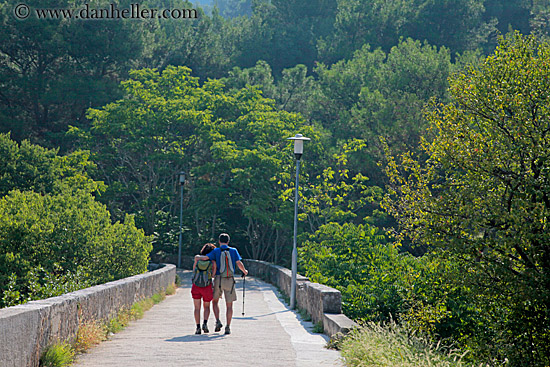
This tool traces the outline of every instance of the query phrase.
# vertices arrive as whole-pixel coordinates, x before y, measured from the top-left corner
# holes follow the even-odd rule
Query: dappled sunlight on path
[[[245,312],[243,316],[242,279],[237,279],[236,287],[238,299],[234,304],[234,316],[231,325],[231,335],[225,335],[221,332],[214,332],[215,319],[212,312],[209,322],[210,334],[194,335],[195,325],[193,314],[193,305],[190,293],[190,272],[184,271],[180,273],[182,284],[175,294],[146,312],[144,318],[133,323],[124,330],[92,349],[88,353],[78,356],[75,367],[100,366],[190,366],[222,364],[228,366],[296,366],[300,367],[319,366],[342,366],[338,352],[324,348],[328,339],[325,335],[313,333],[313,323],[303,321],[279,299],[277,290],[271,285],[250,277],[246,279]],[[222,324],[225,323],[225,305],[222,300],[220,304]]]

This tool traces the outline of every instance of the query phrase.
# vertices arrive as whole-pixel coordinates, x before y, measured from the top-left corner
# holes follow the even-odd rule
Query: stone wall
[[[325,334],[332,336],[338,333],[346,333],[357,324],[341,313],[341,295],[340,291],[330,287],[316,283],[312,283],[305,276],[297,275],[296,298],[297,307],[305,309],[312,318],[314,322],[322,322]],[[244,262],[250,275],[264,280],[276,286],[289,297],[291,288],[291,270],[267,262],[255,260],[251,260],[245,259]]]
[[[92,320],[104,321],[115,316],[120,309],[130,306],[138,301],[149,297],[166,289],[169,285],[174,283],[176,271],[175,266],[167,264],[157,270],[112,282],[69,293],[64,295],[43,300],[29,302],[25,304],[7,308],[0,309],[0,367],[11,367],[38,366],[41,353],[50,345],[59,341],[74,340],[80,323]]]

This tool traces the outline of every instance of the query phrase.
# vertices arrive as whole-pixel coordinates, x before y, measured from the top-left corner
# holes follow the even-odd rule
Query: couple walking
[[[196,325],[196,330],[195,334],[201,334],[200,316],[201,298],[203,302],[204,312],[204,319],[201,330],[208,334],[209,330],[207,324],[210,313],[210,302],[212,302],[212,308],[216,319],[215,332],[220,331],[223,326],[220,320],[219,311],[219,300],[223,294],[226,304],[226,321],[225,334],[231,334],[230,327],[233,314],[233,302],[237,300],[237,296],[235,288],[235,283],[234,274],[237,267],[241,270],[245,277],[248,273],[237,249],[229,246],[230,236],[225,233],[221,233],[218,240],[220,247],[216,247],[214,244],[208,243],[201,248],[200,255],[196,255],[193,267],[193,283],[191,292],[194,303],[194,314]],[[213,284],[212,282],[212,274],[215,274]]]

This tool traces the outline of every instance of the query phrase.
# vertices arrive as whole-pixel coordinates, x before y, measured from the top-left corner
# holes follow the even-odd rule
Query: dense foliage
[[[89,147],[109,188],[104,197],[113,211],[137,213],[138,222],[149,233],[156,233],[156,250],[173,251],[174,233],[179,206],[175,206],[177,172],[182,170],[188,172],[185,190],[186,243],[192,247],[203,241],[215,238],[218,231],[230,228],[234,238],[245,238],[243,252],[252,257],[277,259],[288,244],[289,222],[292,217],[290,204],[281,198],[290,182],[290,166],[292,162],[286,138],[298,129],[315,138],[319,135],[313,128],[304,126],[304,120],[295,114],[275,110],[270,100],[263,98],[259,90],[251,87],[224,91],[224,85],[219,80],[211,80],[200,86],[196,77],[192,77],[188,68],[169,67],[161,73],[149,69],[133,72],[132,78],[124,83],[126,98],[113,103],[100,110],[93,109],[88,113],[93,125],[90,131],[74,130]],[[171,218],[173,222],[163,223],[161,218]],[[166,250],[166,241],[171,245]]]
[[[547,36],[550,30],[550,8],[545,2],[475,0],[445,1],[410,0],[394,2],[378,0],[319,0],[304,2],[300,0],[253,1],[243,0],[219,0],[207,4],[218,8],[206,13],[198,9],[199,19],[117,19],[95,19],[90,21],[61,19],[40,20],[33,16],[22,21],[14,17],[15,0],[1,0],[0,5],[0,24],[4,31],[0,36],[0,132],[9,132],[18,141],[30,138],[32,142],[54,147],[71,148],[73,143],[62,136],[69,124],[87,128],[86,108],[101,106],[120,97],[119,82],[125,79],[132,68],[165,68],[169,65],[186,66],[202,79],[224,77],[233,67],[250,68],[262,59],[269,64],[278,80],[284,70],[303,63],[310,74],[319,62],[329,65],[352,58],[355,52],[370,44],[372,50],[381,49],[386,54],[404,38],[418,40],[440,48],[445,46],[453,57],[478,49],[488,53],[494,48],[498,32],[506,33],[510,29]],[[140,6],[159,9],[192,8],[192,3],[180,0],[149,0],[140,2]],[[26,3],[31,9],[51,7],[62,9],[82,6],[85,2],[64,0],[45,2],[32,0]],[[129,7],[131,0],[93,2],[97,8],[106,8],[112,3],[120,9]]]
[[[143,271],[153,241],[153,255],[169,255],[178,252],[180,189],[183,194],[183,249],[191,254],[221,231],[228,231],[245,256],[289,265],[291,246],[295,163],[288,137],[301,133],[309,138],[302,163],[300,196],[301,270],[313,279],[341,289],[346,313],[355,318],[385,322],[393,319],[434,339],[443,338],[470,351],[467,358],[497,364],[507,359],[511,365],[546,365],[548,352],[548,287],[546,127],[548,118],[548,37],[550,33],[550,5],[544,1],[459,0],[455,1],[411,0],[204,0],[197,19],[60,19],[14,18],[15,0],[0,0],[0,134],[0,160],[0,287],[3,306]],[[26,2],[32,8],[78,8],[88,0],[31,1]],[[145,0],[141,7],[181,9],[195,6],[184,0]],[[92,6],[127,8],[131,0],[99,0]],[[498,35],[516,29],[533,37],[510,36],[495,50]],[[177,173],[188,173],[184,187],[177,185]]]
[[[548,314],[550,299],[550,251],[547,225],[550,213],[549,159],[550,100],[550,43],[537,43],[535,38],[517,34],[501,41],[495,53],[478,68],[471,68],[451,79],[452,103],[436,106],[428,115],[431,137],[423,141],[422,149],[428,158],[424,161],[407,154],[398,159],[391,158],[387,168],[393,187],[386,203],[389,210],[399,220],[402,235],[441,251],[442,257],[450,257],[462,269],[461,276],[447,281],[463,284],[469,291],[472,302],[482,310],[486,328],[483,333],[474,333],[466,343],[476,344],[495,358],[508,358],[513,365],[544,365],[549,363],[550,321]]]
[[[127,216],[123,222],[113,223],[106,207],[95,200],[94,193],[101,192],[103,185],[88,178],[85,169],[94,166],[82,152],[62,157],[51,151],[26,142],[19,145],[6,135],[0,135],[0,149],[3,154],[0,169],[0,180],[4,188],[10,187],[9,193],[4,192],[0,200],[0,307],[22,303],[27,301],[61,294],[88,286],[140,273],[146,270],[151,244],[141,229],[136,228],[132,216]]]

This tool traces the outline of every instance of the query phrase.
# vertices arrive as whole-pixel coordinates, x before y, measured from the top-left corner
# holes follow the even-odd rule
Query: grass
[[[157,304],[164,300],[166,295],[165,293],[157,293],[152,296],[152,301],[153,299],[154,304]]]
[[[307,310],[301,308],[297,308],[298,314],[299,314],[301,319],[304,321],[309,322],[313,320],[307,311]]]
[[[63,367],[70,366],[74,360],[75,352],[73,347],[68,343],[58,343],[50,346],[41,357],[39,362],[41,367]]]
[[[95,345],[106,339],[107,335],[105,326],[100,323],[96,321],[91,321],[80,325],[78,330],[76,339],[74,343],[74,349],[76,353],[82,353],[90,348]]]
[[[322,322],[320,321],[316,323],[315,323],[312,331],[315,333],[319,333],[320,334],[324,333],[324,327]]]
[[[172,295],[176,293],[176,290],[179,285],[177,284],[179,283],[176,283],[169,285],[165,291],[166,295]]]
[[[145,312],[166,298],[166,295],[174,294],[177,286],[173,284],[164,291],[156,294],[149,298],[136,302],[129,308],[121,309],[116,315],[103,324],[97,321],[86,322],[80,325],[77,334],[75,341],[71,344],[66,342],[53,344],[45,350],[40,359],[40,367],[61,367],[70,366],[73,362],[76,354],[85,352],[92,347],[102,341],[107,340],[109,335],[122,331],[131,321],[137,320],[142,318]]]
[[[439,367],[471,366],[461,361],[462,357],[458,352],[441,348],[440,345],[431,343],[426,339],[410,333],[404,328],[392,322],[387,326],[371,323],[352,331],[341,342],[341,353],[344,359],[346,366],[351,367],[359,366],[410,367],[424,367],[428,366]]]

